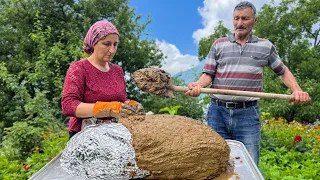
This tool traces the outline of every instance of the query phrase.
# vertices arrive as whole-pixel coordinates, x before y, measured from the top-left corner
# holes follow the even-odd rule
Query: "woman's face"
[[[117,47],[119,42],[119,38],[117,34],[110,34],[105,37],[97,42],[98,43],[94,46],[94,50],[93,55],[95,55],[99,61],[108,62],[110,62],[117,50]]]

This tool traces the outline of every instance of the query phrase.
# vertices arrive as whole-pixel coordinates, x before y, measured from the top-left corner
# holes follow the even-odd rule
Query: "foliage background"
[[[121,35],[118,50],[113,62],[118,64],[124,69],[127,79],[127,90],[129,98],[136,100],[142,103],[147,111],[158,112],[165,107],[172,108],[182,106],[176,111],[179,115],[191,117],[205,122],[205,108],[209,101],[208,97],[202,99],[187,97],[178,92],[175,99],[162,98],[140,92],[132,82],[131,75],[135,70],[151,66],[160,67],[164,56],[146,30],[148,25],[152,22],[148,17],[143,23],[141,15],[135,14],[135,10],[129,7],[127,0],[81,0],[77,1],[69,0],[0,0],[0,139],[1,144],[0,153],[0,179],[26,179],[61,151],[68,140],[66,125],[69,119],[61,113],[61,95],[65,75],[70,63],[86,57],[82,50],[82,45],[85,34],[91,25],[101,19],[106,19],[115,24]],[[320,19],[320,0],[283,0],[279,5],[271,4],[265,4],[258,15],[259,19],[255,29],[255,35],[268,39],[276,45],[280,56],[293,73],[302,88],[310,94],[312,102],[306,105],[291,105],[287,102],[275,100],[261,100],[260,105],[262,111],[269,112],[275,117],[283,117],[289,122],[297,121],[302,122],[313,122],[320,117],[320,87],[319,83],[320,71],[320,65],[319,61],[320,53],[319,23]],[[232,32],[224,26],[220,21],[212,35],[200,40],[198,54],[200,62],[205,59],[214,40]],[[290,94],[290,92],[270,70],[266,69],[264,73],[264,91],[269,92]],[[277,148],[266,150],[282,154],[284,145],[279,143],[273,145]],[[305,155],[307,162],[319,162],[318,156]],[[262,168],[267,169],[279,165],[279,161],[275,160],[274,164],[263,164]],[[184,83],[176,79],[175,85],[184,85]],[[274,136],[275,142],[280,137]],[[266,152],[263,156],[270,153]]]

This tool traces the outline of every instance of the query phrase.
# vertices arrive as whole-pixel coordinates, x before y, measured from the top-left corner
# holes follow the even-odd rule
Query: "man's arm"
[[[197,80],[199,81],[193,82],[188,84],[188,88],[191,89],[185,93],[185,95],[189,95],[195,97],[199,96],[200,94],[200,88],[206,87],[211,84],[212,80],[212,79],[211,75],[204,73],[203,73],[199,79]]]
[[[295,79],[295,78],[289,69],[287,68],[284,73],[284,74],[280,76],[280,78],[285,85],[291,90],[293,95],[294,95],[294,101],[291,103],[299,103],[303,104],[308,102],[311,100],[308,93],[307,92],[303,92],[302,90]]]

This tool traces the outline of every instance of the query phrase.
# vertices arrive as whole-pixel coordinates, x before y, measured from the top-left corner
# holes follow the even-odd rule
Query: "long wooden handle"
[[[281,94],[269,93],[257,92],[243,91],[231,90],[219,89],[205,88],[201,88],[201,93],[210,94],[216,94],[231,95],[240,96],[257,97],[267,99],[277,99],[286,100],[291,101],[289,100],[294,100],[294,96],[292,95]],[[190,89],[188,87],[180,86],[175,86],[171,85],[173,86],[168,86],[168,90],[169,89],[176,92],[186,92]]]

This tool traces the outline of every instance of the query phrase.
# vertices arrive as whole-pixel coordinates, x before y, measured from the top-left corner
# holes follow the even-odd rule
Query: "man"
[[[234,8],[233,17],[234,33],[228,37],[218,39],[213,43],[206,63],[204,67],[202,76],[195,82],[188,84],[189,91],[184,94],[196,97],[200,95],[200,88],[206,87],[211,84],[211,88],[261,92],[262,88],[262,81],[263,67],[268,66],[277,74],[285,85],[290,88],[294,96],[294,101],[291,103],[307,103],[310,99],[308,93],[302,91],[289,69],[284,65],[276,51],[275,47],[270,41],[258,38],[252,35],[252,28],[257,23],[256,10],[253,4],[245,1],[240,3]],[[255,163],[258,165],[260,156],[260,111],[258,107],[258,102],[259,98],[212,94],[210,96],[212,100],[209,107],[207,117],[209,126],[211,127],[224,138],[236,140],[243,142]]]

